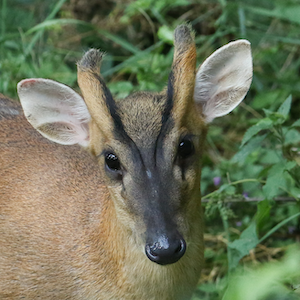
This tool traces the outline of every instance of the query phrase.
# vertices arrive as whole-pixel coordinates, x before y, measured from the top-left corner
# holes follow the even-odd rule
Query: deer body
[[[1,154],[0,161],[1,195],[9,195],[9,201],[1,202],[0,261],[1,268],[0,277],[0,291],[1,299],[37,298],[50,299],[55,295],[55,299],[159,299],[163,294],[164,299],[175,299],[181,293],[183,299],[189,295],[197,280],[202,258],[201,214],[199,207],[195,216],[195,233],[200,244],[190,253],[195,259],[191,261],[189,268],[173,265],[162,267],[146,259],[142,249],[136,247],[118,220],[114,208],[94,157],[77,146],[63,146],[50,142],[38,134],[26,120],[20,106],[2,98],[1,103],[5,105],[7,114],[2,114],[0,122],[1,134]],[[183,269],[187,270],[183,282],[181,277]],[[34,198],[27,197],[32,193],[36,194]],[[45,175],[49,181],[45,184]],[[47,157],[41,154],[47,152]],[[56,197],[63,192],[63,196]],[[13,159],[10,153],[14,153]]]
[[[234,80],[239,82],[239,88],[234,88],[234,92],[214,89],[215,96],[208,96],[217,102],[225,95],[230,101],[224,101],[223,112],[219,104],[213,110],[214,105],[204,98],[213,88],[206,84],[201,92],[196,87],[215,72],[214,64],[203,64],[205,73],[198,72],[195,80],[195,50],[193,39],[187,26],[180,26],[175,32],[175,52],[173,66],[167,90],[157,94],[144,92],[135,94],[115,102],[97,71],[102,55],[94,49],[88,52],[78,66],[78,81],[85,100],[69,88],[53,81],[40,79],[23,80],[18,86],[19,94],[26,118],[33,126],[28,123],[23,115],[21,107],[4,97],[0,98],[0,299],[156,299],[173,300],[190,299],[199,278],[203,260],[203,232],[200,195],[200,160],[207,127],[205,119],[210,120],[231,110],[243,99],[250,85],[252,73],[251,54],[249,63],[249,44],[242,42],[239,47],[244,49],[234,52],[247,58],[245,80],[241,80],[235,63],[236,73],[229,68],[224,74],[212,77],[218,86],[220,80]],[[199,93],[203,96],[199,98],[200,108],[193,103]],[[42,137],[35,129],[49,139]]]

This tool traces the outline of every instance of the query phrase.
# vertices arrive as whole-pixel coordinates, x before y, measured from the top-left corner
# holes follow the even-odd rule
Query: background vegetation
[[[0,10],[0,92],[16,99],[16,83],[24,78],[35,77],[51,78],[76,88],[76,62],[89,47],[99,48],[107,53],[102,68],[102,73],[114,95],[121,98],[136,90],[149,90],[160,91],[166,84],[172,60],[173,51],[172,44],[174,27],[183,22],[190,22],[195,30],[199,64],[216,49],[232,40],[246,37],[252,44],[254,71],[252,87],[244,102],[228,116],[215,120],[210,128],[204,161],[202,180],[202,190],[206,217],[205,250],[206,264],[194,299],[224,300],[245,299],[298,299],[300,278],[300,249],[290,248],[300,238],[300,131],[300,86],[299,82],[300,60],[300,0],[159,0],[88,0],[2,0]]]

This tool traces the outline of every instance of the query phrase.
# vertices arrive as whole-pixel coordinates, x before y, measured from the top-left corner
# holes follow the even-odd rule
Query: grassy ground
[[[251,42],[254,62],[254,76],[251,89],[242,105],[228,116],[215,121],[211,126],[206,147],[202,179],[202,189],[206,218],[206,264],[195,299],[247,299],[239,296],[238,288],[253,290],[253,277],[260,279],[261,288],[248,299],[293,299],[298,297],[287,286],[297,288],[293,281],[300,271],[292,267],[297,264],[297,255],[289,254],[283,262],[273,265],[272,261],[281,258],[289,247],[299,241],[300,157],[300,100],[299,70],[300,66],[300,2],[296,0],[249,0],[245,1],[221,0],[217,1],[201,0],[163,0],[159,1],[145,0],[132,1],[110,0],[69,0],[2,0],[0,23],[0,92],[16,99],[16,83],[24,78],[35,77],[51,78],[76,88],[76,64],[83,52],[91,47],[99,48],[107,53],[102,68],[102,73],[115,97],[122,98],[135,90],[161,90],[166,84],[172,60],[172,33],[177,24],[190,22],[195,30],[199,64],[216,49],[232,40],[244,38]],[[278,291],[274,294],[273,282],[277,282]]]

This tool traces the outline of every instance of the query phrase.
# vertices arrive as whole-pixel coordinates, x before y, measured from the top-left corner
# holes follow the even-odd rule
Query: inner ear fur
[[[65,85],[52,80],[39,78],[24,79],[18,83],[18,93],[25,116],[31,125],[45,137],[54,142],[65,145],[69,145],[78,144],[82,146],[87,147],[89,143],[89,129],[90,115],[85,103],[81,96],[79,95],[69,87]]]
[[[209,57],[208,57],[200,67],[197,73],[196,77],[194,95],[194,99],[197,104],[201,105],[203,114],[207,123],[211,122],[215,118],[228,114],[230,112],[243,100],[249,89],[251,84],[253,71],[251,50],[250,43],[246,40],[237,40],[239,41],[232,42],[222,47],[216,51]]]

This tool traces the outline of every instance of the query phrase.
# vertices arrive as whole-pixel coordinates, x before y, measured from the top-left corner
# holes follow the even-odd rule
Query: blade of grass
[[[238,16],[239,20],[240,30],[241,37],[245,37],[246,35],[245,17],[245,13],[244,8],[240,5],[239,4],[238,11]]]
[[[43,22],[35,26],[26,32],[26,34],[30,34],[34,32],[43,30],[53,27],[51,26],[62,25],[77,25],[86,27],[97,32],[101,35],[114,42],[130,52],[134,54],[140,53],[140,49],[139,49],[118,36],[110,33],[108,31],[96,28],[96,27],[89,23],[84,21],[73,19],[54,19],[52,20],[46,20]]]
[[[279,5],[273,9],[264,8],[260,7],[256,7],[248,5],[241,4],[245,9],[253,13],[267,17],[271,17],[276,18],[283,20],[285,20],[292,23],[299,24],[300,24],[299,13],[300,10],[299,5],[281,6],[283,5],[279,6]]]
[[[287,37],[276,35],[269,34],[262,31],[255,30],[249,29],[248,28],[248,32],[252,34],[250,35],[255,35],[259,37],[263,36],[264,38],[265,39],[271,41],[271,40],[285,43],[287,44],[300,45],[300,40],[295,38]]]
[[[104,76],[108,76],[130,65],[135,63],[136,61],[140,59],[144,56],[150,53],[154,50],[159,47],[163,44],[163,41],[159,41],[159,42],[142,51],[141,51],[135,55],[128,58],[128,59],[114,67],[110,69],[103,73],[101,74]]]
[[[43,33],[43,29],[39,30],[41,31],[36,32],[36,33],[29,44],[26,48],[24,52],[25,57],[31,52],[36,43]],[[51,12],[46,19],[47,20],[53,19],[62,6],[66,1],[67,0],[59,0]]]
[[[20,34],[18,33],[6,33],[4,36],[0,36],[0,44],[2,44],[6,41],[8,40],[12,40],[16,38],[19,38],[20,36]]]
[[[5,23],[6,18],[4,17],[6,17],[7,9],[7,0],[2,0],[2,4],[1,17],[1,35],[4,36],[6,31],[6,21]]]
[[[163,15],[154,7],[152,8],[150,8],[150,9],[152,13],[155,17],[160,23],[162,25],[168,25],[168,24]]]
[[[79,25],[88,26],[92,29],[92,25],[84,21],[72,19],[55,19],[53,20],[46,20],[39,24],[33,27],[26,32],[26,35],[32,34],[32,33],[41,31],[42,30],[48,29],[54,26],[59,25]]]
[[[2,0],[2,4],[1,17],[1,36],[4,37],[6,32],[6,17],[5,19],[6,15],[7,5],[7,0]],[[1,50],[3,50],[2,47],[1,45]]]
[[[118,44],[124,48],[125,49],[129,51],[134,54],[141,52],[141,50],[128,42],[125,40],[116,35],[114,35],[105,30],[100,29],[96,29],[100,34]]]
[[[284,220],[275,226],[266,234],[258,241],[258,244],[262,242],[276,231],[281,227],[293,219],[300,216],[300,213],[298,213]]]

